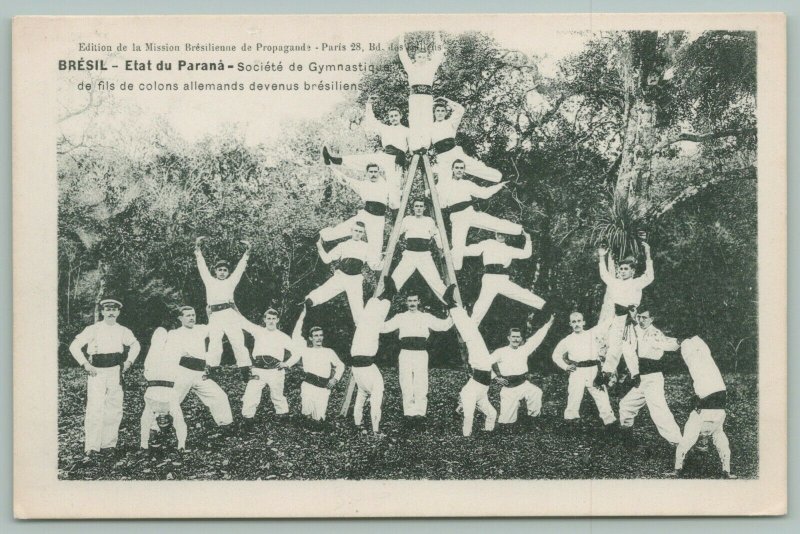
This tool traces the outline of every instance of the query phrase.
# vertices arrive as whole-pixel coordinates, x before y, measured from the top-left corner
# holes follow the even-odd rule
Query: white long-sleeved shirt
[[[234,302],[234,292],[245,270],[249,254],[245,253],[240,260],[235,268],[226,279],[220,280],[212,275],[207,266],[205,260],[201,251],[198,248],[195,252],[197,267],[206,289],[207,305],[216,305]]]
[[[302,329],[305,317],[305,311],[303,311],[299,317],[292,334],[291,338],[296,351],[292,353],[292,357],[285,362],[290,367],[302,359],[303,371],[325,378],[331,377],[331,369],[335,370],[333,378],[339,380],[343,375],[345,368],[344,364],[333,350],[326,347],[309,347],[302,335]]]
[[[431,134],[432,142],[435,143],[441,140],[455,137],[459,126],[465,112],[465,108],[458,103],[448,100],[452,108],[451,116],[441,121],[434,121],[431,127]]]
[[[439,183],[438,190],[440,198],[440,203],[442,208],[452,206],[459,203],[471,201],[473,197],[481,199],[488,199],[502,188],[504,184],[500,183],[487,187],[482,187],[467,179],[457,179],[453,178]]]
[[[386,333],[398,330],[400,338],[416,337],[425,338],[429,336],[430,331],[445,331],[452,327],[453,323],[451,318],[440,319],[428,313],[417,311],[413,312],[407,311],[396,315],[382,325],[381,332]]]
[[[377,202],[386,205],[388,201],[388,185],[384,179],[380,179],[375,182],[368,180],[357,180],[349,177],[334,169],[334,175],[340,182],[349,187],[361,197],[364,202]]]
[[[409,86],[418,85],[432,85],[439,67],[444,57],[444,50],[439,42],[431,53],[428,61],[412,61],[404,45],[398,52],[402,64],[408,76],[408,80]]]
[[[645,329],[643,329],[637,325],[635,328],[637,343],[637,353],[639,358],[643,358],[655,360],[660,360],[665,351],[675,351],[679,350],[680,346],[675,338],[665,336],[662,331],[652,325]]]
[[[401,223],[401,235],[405,235],[405,239],[429,239],[433,238],[440,249],[442,248],[441,239],[435,223],[431,217],[425,216],[418,217],[416,216],[405,216]]]
[[[501,374],[505,376],[521,375],[528,372],[528,357],[536,350],[546,337],[552,323],[549,322],[541,328],[522,345],[516,349],[509,346],[502,347],[494,351],[492,355],[497,358],[498,368]]]
[[[684,340],[680,347],[682,355],[687,366],[692,379],[695,392],[698,397],[704,398],[713,393],[726,390],[726,387],[721,374],[712,357],[708,345],[700,338],[696,336],[690,339]]]
[[[652,259],[647,260],[645,272],[641,276],[624,280],[616,278],[614,274],[609,271],[604,258],[600,257],[599,268],[601,278],[607,286],[607,298],[615,304],[623,306],[640,305],[642,296],[642,290],[654,281],[654,271]]]
[[[126,361],[133,363],[136,359],[140,351],[140,345],[131,330],[117,323],[109,324],[101,321],[88,326],[76,336],[69,349],[74,359],[82,366],[89,363],[81,350],[85,345],[88,355],[116,353],[123,353],[126,346],[130,348]]]
[[[366,262],[369,256],[368,244],[364,241],[356,241],[351,238],[338,244],[334,248],[327,252],[320,250],[320,257],[324,263],[329,264],[333,261],[351,258],[360,260]]]
[[[568,370],[568,365],[564,358],[566,356],[573,362],[577,362],[594,360],[598,360],[604,346],[601,333],[595,327],[589,330],[585,330],[578,334],[572,333],[558,343],[554,350],[552,358],[554,363],[564,370]]]
[[[156,380],[173,381],[178,364],[178,358],[173,354],[166,350],[169,334],[166,329],[159,327],[155,331],[151,340],[150,348],[144,361],[144,376],[146,380]]]
[[[493,239],[487,239],[476,244],[470,245],[464,248],[464,256],[482,256],[484,265],[499,264],[507,268],[511,263],[513,259],[526,259],[530,257],[532,253],[532,248],[530,240],[526,239],[524,248],[520,249],[515,247],[508,246]]]
[[[208,325],[197,324],[191,328],[182,326],[169,332],[166,346],[166,350],[179,361],[181,357],[186,356],[205,360],[207,355],[206,346],[206,341],[209,336],[209,330]]]
[[[368,102],[366,106],[364,125],[367,129],[378,132],[381,138],[381,143],[384,148],[390,145],[404,151],[408,151],[408,142],[409,128],[400,124],[396,125],[388,125],[381,122],[375,117],[372,105]]]
[[[242,317],[242,329],[248,332],[254,337],[253,356],[270,356],[280,361],[285,361],[285,354],[287,350],[293,355],[298,351],[299,347],[297,347],[291,337],[278,329],[270,330],[264,326],[258,325]]]

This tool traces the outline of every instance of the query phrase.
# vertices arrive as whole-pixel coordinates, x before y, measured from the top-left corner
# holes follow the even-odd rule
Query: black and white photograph
[[[785,242],[764,242],[764,230],[785,237],[785,228],[762,227],[766,209],[785,214],[785,204],[764,205],[764,186],[786,187],[781,168],[765,175],[763,107],[764,27],[743,17],[668,24],[588,25],[542,17],[322,17],[244,18],[198,33],[217,19],[80,19],[62,27],[45,53],[52,100],[45,103],[53,129],[43,133],[56,175],[38,177],[51,194],[28,192],[28,202],[56,201],[43,218],[56,257],[41,291],[57,328],[49,353],[35,356],[51,386],[54,428],[40,430],[56,440],[52,482],[68,487],[75,481],[151,482],[158,491],[171,492],[164,482],[248,481],[247,492],[271,491],[277,482],[368,481],[658,481],[666,495],[713,480],[718,493],[744,491],[764,476],[763,424],[779,425],[778,448],[785,456],[785,394],[772,422],[764,423],[765,368],[786,368],[785,338],[764,338],[764,260],[764,246],[785,263]],[[30,17],[15,22],[15,36],[54,27]],[[15,67],[26,58],[15,46]]]

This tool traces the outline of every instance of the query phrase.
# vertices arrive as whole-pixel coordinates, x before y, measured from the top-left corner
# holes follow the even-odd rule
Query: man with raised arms
[[[433,96],[432,87],[436,74],[445,54],[441,34],[435,31],[432,46],[419,46],[416,50],[412,59],[408,52],[407,39],[405,34],[401,37],[398,55],[407,74],[410,91],[409,100],[409,147],[412,152],[422,149],[428,149],[431,143],[431,132],[433,121],[432,112]]]

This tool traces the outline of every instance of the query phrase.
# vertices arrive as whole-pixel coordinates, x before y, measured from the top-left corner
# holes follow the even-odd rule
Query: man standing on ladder
[[[368,130],[377,131],[380,135],[383,152],[340,156],[331,155],[327,147],[323,147],[323,159],[325,164],[341,165],[355,171],[360,172],[368,163],[377,163],[385,173],[389,194],[389,206],[393,209],[397,209],[400,201],[401,187],[403,168],[408,147],[409,128],[401,124],[402,112],[397,108],[393,108],[388,111],[388,125],[382,123],[375,117],[373,107],[374,97],[370,96],[366,104],[364,125]]]
[[[380,169],[376,163],[367,163],[366,168],[367,181],[363,181],[350,178],[336,169],[332,170],[334,176],[338,181],[354,190],[364,200],[364,207],[354,216],[335,226],[325,228],[320,231],[320,236],[323,241],[334,241],[347,237],[351,232],[354,223],[358,221],[363,223],[366,233],[366,239],[370,254],[369,263],[375,265],[380,263],[383,245],[385,218],[385,214],[387,209],[388,193],[386,181],[380,177]]]
[[[418,47],[412,60],[408,53],[406,34],[402,36],[398,53],[402,64],[407,74],[410,91],[409,100],[409,149],[413,152],[429,148],[431,143],[431,133],[433,121],[432,112],[433,97],[432,86],[438,69],[444,57],[444,47],[441,34],[434,32],[433,45],[426,47]]]
[[[526,242],[522,250],[505,244],[506,235],[496,231],[494,240],[488,239],[464,248],[462,256],[482,256],[485,270],[482,278],[480,294],[473,308],[472,315],[473,320],[479,325],[490,308],[495,297],[499,294],[541,310],[545,303],[544,300],[529,290],[523,288],[510,280],[508,269],[512,260],[530,258],[532,251],[530,235],[523,231]]]

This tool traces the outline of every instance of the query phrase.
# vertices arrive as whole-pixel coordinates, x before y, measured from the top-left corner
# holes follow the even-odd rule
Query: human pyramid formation
[[[210,273],[202,252],[203,237],[197,238],[195,251],[198,270],[206,288],[209,325],[197,324],[195,309],[184,305],[177,311],[181,326],[174,330],[156,329],[145,364],[145,406],[141,419],[141,449],[148,449],[152,433],[175,427],[179,450],[185,448],[187,429],[180,405],[191,390],[206,405],[223,435],[233,433],[233,418],[228,396],[215,381],[221,360],[223,336],[227,336],[246,385],[242,401],[242,432],[254,430],[254,417],[266,386],[278,418],[290,412],[284,389],[285,372],[302,360],[301,412],[311,430],[320,431],[326,418],[330,393],[342,377],[346,366],[332,349],[324,347],[323,328],[305,324],[309,310],[345,292],[355,325],[350,363],[357,390],[354,408],[354,424],[364,429],[364,408],[369,399],[372,435],[379,437],[385,381],[375,362],[380,334],[398,331],[401,346],[398,367],[405,426],[410,429],[425,425],[428,390],[427,340],[431,331],[445,331],[454,326],[465,343],[471,375],[461,391],[458,410],[463,416],[462,436],[471,436],[476,408],[485,415],[484,431],[517,422],[520,402],[525,402],[528,417],[540,416],[543,391],[528,380],[528,358],[546,338],[555,315],[525,342],[520,328],[509,328],[507,346],[489,352],[478,327],[497,295],[502,295],[547,312],[545,300],[510,280],[508,269],[512,261],[531,257],[531,238],[520,225],[474,209],[474,199],[487,199],[505,187],[500,172],[465,154],[454,139],[465,109],[449,99],[433,99],[431,87],[445,51],[438,33],[431,48],[419,48],[412,60],[404,46],[398,51],[410,83],[409,127],[402,126],[400,109],[388,110],[388,125],[375,118],[372,98],[366,103],[366,126],[380,133],[383,152],[338,156],[323,148],[323,159],[336,179],[352,188],[365,202],[359,213],[338,225],[321,230],[317,248],[323,263],[338,262],[333,276],[307,296],[291,337],[278,329],[279,311],[266,309],[263,326],[251,323],[236,310],[233,293],[245,270],[250,251],[250,243],[232,273],[228,262],[220,260]],[[554,363],[569,374],[565,420],[578,421],[581,401],[588,390],[607,429],[629,434],[640,409],[646,405],[660,434],[676,448],[674,474],[680,474],[686,454],[702,434],[711,436],[720,456],[725,476],[730,478],[730,450],[724,430],[726,386],[706,344],[698,336],[679,343],[655,328],[650,310],[641,305],[642,290],[655,279],[649,245],[642,241],[646,257],[645,273],[635,277],[635,258],[623,258],[617,265],[605,248],[598,251],[600,277],[608,288],[597,326],[587,330],[582,313],[574,312],[568,317],[572,333],[559,342],[552,355]],[[70,345],[72,355],[88,372],[85,442],[87,462],[100,450],[116,447],[122,414],[121,374],[136,360],[141,347],[130,330],[116,322],[123,304],[113,298],[100,301],[103,320],[87,327]],[[425,215],[426,199],[412,199],[412,214],[399,213],[399,232],[406,240],[402,258],[389,276],[380,279],[377,293],[364,304],[362,269],[380,270],[393,259],[384,254],[384,230],[387,211],[405,207],[403,175],[408,154],[434,154],[435,192],[451,224],[451,250],[434,219]],[[682,434],[666,402],[661,362],[664,352],[680,350],[694,382],[696,405]],[[432,241],[458,272],[465,256],[481,256],[484,264],[481,292],[470,313],[458,302],[456,284],[445,285],[432,256]],[[406,311],[387,319],[392,299],[417,270],[448,311],[445,320],[421,311],[417,292],[405,292]],[[618,427],[606,389],[615,382],[620,359],[624,358],[634,386],[620,401]],[[470,227],[494,231],[496,238],[466,245]],[[500,416],[487,397],[493,377],[500,386]],[[506,235],[524,235],[522,250],[505,244]],[[366,171],[365,180],[352,179],[339,169]],[[254,337],[252,357],[245,344],[243,330]],[[485,188],[468,179],[468,175],[496,184]],[[324,243],[350,237],[326,252]]]

